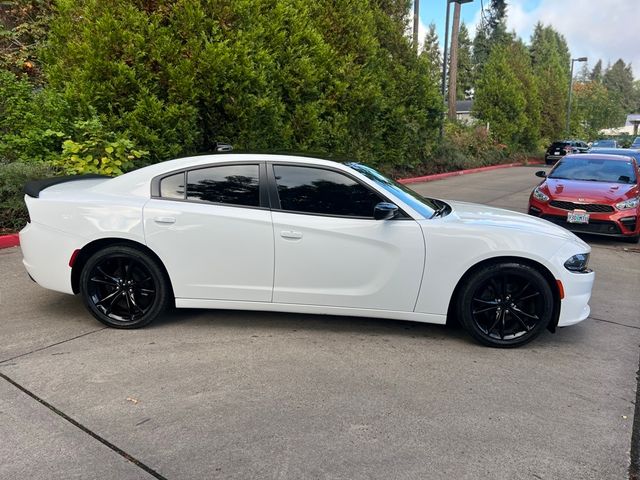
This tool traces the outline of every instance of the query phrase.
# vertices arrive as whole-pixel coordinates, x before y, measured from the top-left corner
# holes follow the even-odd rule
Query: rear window
[[[566,146],[570,146],[568,142],[555,142],[551,144],[550,149],[556,148],[562,148]]]

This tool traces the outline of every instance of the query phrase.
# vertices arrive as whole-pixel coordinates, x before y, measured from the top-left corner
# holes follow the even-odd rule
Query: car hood
[[[457,221],[467,225],[474,225],[482,227],[505,228],[547,235],[572,241],[582,242],[579,238],[569,231],[548,221],[530,215],[484,205],[449,200],[445,201],[451,206],[453,210],[449,217],[454,217]]]
[[[637,185],[633,184],[626,184],[602,182],[582,181],[549,178],[543,183],[552,198],[559,199],[576,200],[586,203],[600,203],[604,202],[612,204],[617,202],[622,201],[637,195],[638,191]]]

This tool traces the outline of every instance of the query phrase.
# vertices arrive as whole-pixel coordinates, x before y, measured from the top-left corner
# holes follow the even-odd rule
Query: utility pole
[[[459,10],[460,4],[470,3],[474,0],[446,0],[446,9],[445,32],[445,36],[443,58],[443,66],[441,88],[442,98],[443,96],[443,102],[447,103],[445,91],[447,74],[447,66],[448,62],[447,55],[449,25],[449,13],[450,9],[449,6],[452,2],[457,4],[458,10],[458,24],[459,22]],[[441,122],[439,136],[442,140],[444,132],[444,122]],[[460,28],[456,28],[456,68],[457,66],[457,33]],[[454,103],[454,118],[455,116],[455,101]]]
[[[417,52],[419,48],[419,6],[420,0],[414,0],[414,7],[413,30],[413,42],[414,48]]]
[[[586,57],[582,57],[573,59],[571,59],[570,80],[569,84],[568,99],[567,111],[566,120],[566,133],[568,139],[570,136],[570,128],[571,106],[572,92],[573,78],[574,62],[585,62],[589,59]]]
[[[457,2],[454,5],[454,10],[452,32],[451,43],[449,83],[448,96],[448,115],[450,120],[455,120],[457,116],[456,102],[457,100],[457,81],[458,59],[458,42],[460,19],[461,4]]]

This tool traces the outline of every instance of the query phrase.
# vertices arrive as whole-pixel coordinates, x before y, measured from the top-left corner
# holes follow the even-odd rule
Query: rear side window
[[[226,165],[187,171],[187,200],[191,200],[234,205],[258,207],[260,202],[259,197],[259,165]]]
[[[370,190],[348,176],[334,171],[308,167],[275,165],[274,170],[281,207],[284,210],[296,212],[373,218],[374,209],[375,205],[383,200]]]
[[[185,199],[184,179],[186,173],[183,172],[163,178],[160,183],[160,196],[164,198],[173,199]]]

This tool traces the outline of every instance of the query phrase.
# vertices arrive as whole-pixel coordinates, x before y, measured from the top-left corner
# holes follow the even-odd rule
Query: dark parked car
[[[548,166],[556,163],[556,162],[567,154],[576,153],[588,153],[589,147],[585,142],[578,140],[562,140],[554,142],[550,145],[545,153],[545,162]]]
[[[613,139],[597,139],[592,143],[591,148],[618,148],[617,140]]]

